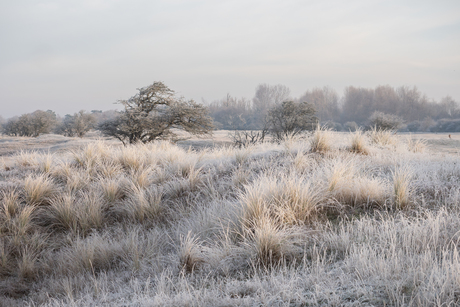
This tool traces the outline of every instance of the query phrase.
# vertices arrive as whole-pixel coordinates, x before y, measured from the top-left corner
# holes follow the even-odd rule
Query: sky
[[[180,96],[200,102],[210,102],[226,97],[227,93],[235,97],[253,98],[256,86],[262,83],[287,85],[293,97],[298,97],[308,90],[316,87],[329,86],[337,90],[340,96],[346,86],[373,88],[379,85],[402,86],[415,86],[430,99],[438,101],[448,95],[460,103],[460,1],[456,0],[383,0],[313,1],[305,0],[261,1],[239,0],[44,0],[0,1],[0,116],[7,118],[38,110],[53,110],[62,116],[80,111],[119,109],[118,99],[127,99],[137,93],[138,88],[162,81]]]

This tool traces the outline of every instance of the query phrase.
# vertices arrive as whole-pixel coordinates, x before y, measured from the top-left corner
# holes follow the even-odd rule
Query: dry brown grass
[[[313,152],[324,153],[330,151],[332,147],[332,133],[329,129],[318,126],[316,130],[314,132],[313,136],[310,141],[310,145],[312,153]]]
[[[115,179],[107,179],[100,176],[98,183],[100,190],[106,203],[111,206],[113,204],[117,201],[121,200],[125,196],[126,192],[127,183],[124,177],[119,178]]]
[[[393,181],[394,198],[394,202],[397,208],[401,209],[405,209],[409,207],[411,203],[412,191],[411,186],[411,182],[412,176],[410,170],[407,168],[401,167],[403,168],[396,168],[394,172],[392,173]]]
[[[104,213],[106,209],[102,195],[96,191],[90,191],[87,193],[82,194],[79,200],[78,209],[78,215],[79,223],[82,233],[85,234],[93,229],[97,230],[102,228],[104,221]]]
[[[265,268],[282,265],[285,260],[291,261],[302,257],[302,237],[303,233],[293,228],[286,228],[276,221],[273,221],[268,215],[263,215],[256,220],[244,234],[244,245],[250,252],[253,258],[252,260],[256,265],[260,265]]]
[[[22,158],[11,158],[8,169],[0,169],[0,305],[20,306],[25,304],[49,306],[86,305],[149,305],[166,306],[267,305],[306,306],[359,304],[421,306],[457,304],[458,274],[457,243],[460,235],[458,161],[453,157],[409,151],[409,146],[397,146],[396,150],[387,150],[390,145],[366,144],[369,155],[350,153],[347,135],[332,132],[329,136],[333,149],[309,151],[309,144],[301,138],[278,144],[265,143],[242,150],[225,147],[196,151],[165,142],[123,148],[94,143],[71,153],[23,154]]]
[[[194,270],[199,268],[199,266],[205,262],[205,259],[202,250],[201,242],[189,232],[186,236],[182,236],[180,239],[180,244],[178,250],[179,261],[181,269],[188,273],[192,273]]]
[[[297,178],[294,174],[292,177],[286,176],[280,176],[279,180],[266,176],[262,176],[251,185],[246,186],[245,190],[240,197],[243,208],[243,219],[250,223],[254,223],[268,214],[270,216],[275,219],[281,224],[303,224],[314,218],[316,213],[319,209],[321,202],[325,199],[324,192],[321,187],[317,186],[310,182]]]
[[[407,146],[409,150],[410,151],[416,153],[421,153],[425,152],[428,146],[426,140],[421,138],[413,139],[409,134],[409,137],[407,139]]]
[[[397,146],[399,141],[395,135],[396,132],[392,130],[380,130],[375,127],[370,131],[369,130],[368,135],[372,143],[382,146],[390,146],[395,147]]]
[[[362,131],[360,130],[356,130],[356,131],[352,133],[350,151],[355,153],[367,155],[369,152],[366,142],[366,138]]]
[[[42,209],[43,214],[41,215],[41,219],[45,220],[45,223],[49,228],[68,230],[76,233],[78,229],[78,217],[79,211],[75,203],[76,201],[75,196],[71,194],[63,194],[51,200],[49,205],[46,209]]]
[[[44,174],[40,174],[36,175],[31,175],[27,177],[24,181],[24,188],[25,198],[26,202],[30,205],[44,205],[49,204],[50,200],[58,193],[58,189],[52,179],[48,176]]]
[[[161,217],[162,212],[164,209],[161,204],[163,194],[162,191],[154,187],[148,189],[144,189],[137,186],[130,187],[129,197],[124,201],[118,204],[113,210],[117,212],[117,215],[128,218],[133,221],[137,221],[142,223],[148,221],[158,221]]]

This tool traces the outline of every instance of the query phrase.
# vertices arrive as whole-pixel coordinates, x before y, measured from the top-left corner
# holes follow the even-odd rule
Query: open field
[[[118,142],[94,136],[84,139],[48,135],[37,138],[0,138],[0,306],[371,306],[451,306],[460,304],[460,266],[458,249],[460,244],[460,134],[446,134],[336,133],[321,131],[275,143],[265,143],[240,149],[232,148],[226,131],[218,131],[212,139],[190,139],[173,144],[166,142],[124,147]]]

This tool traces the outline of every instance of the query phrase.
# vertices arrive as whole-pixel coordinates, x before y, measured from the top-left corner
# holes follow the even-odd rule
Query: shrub
[[[369,121],[369,125],[377,130],[396,130],[401,127],[403,121],[400,117],[396,116],[396,115],[383,113],[383,112],[376,111],[370,116]]]
[[[3,126],[3,133],[7,135],[14,136],[28,136],[37,137],[41,134],[45,134],[51,132],[56,123],[56,115],[50,110],[46,111],[38,110],[32,113],[24,114],[19,117],[12,118],[7,121]]]
[[[304,102],[298,103],[291,101],[286,101],[281,104],[269,110],[266,122],[266,129],[280,141],[289,135],[293,136],[303,131],[309,130],[313,130],[319,121],[315,116],[315,110],[312,104]]]
[[[56,128],[56,133],[71,137],[75,136],[82,137],[96,125],[96,118],[93,114],[87,113],[82,110],[81,111],[72,115],[67,114],[60,124]]]

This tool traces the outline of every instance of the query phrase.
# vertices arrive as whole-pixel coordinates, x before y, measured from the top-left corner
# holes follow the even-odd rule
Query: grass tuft
[[[50,201],[50,205],[46,207],[41,209],[42,213],[42,217],[46,226],[52,229],[58,229],[69,230],[76,234],[78,227],[78,210],[75,204],[75,199],[74,195],[70,194],[65,194],[59,196],[55,198]]]
[[[125,196],[125,191],[126,183],[124,177],[117,179],[108,179],[101,177],[98,182],[101,191],[104,199],[106,203],[110,205],[120,200]]]
[[[133,221],[144,222],[148,220],[158,220],[161,215],[163,208],[161,205],[162,196],[162,192],[155,187],[153,187],[147,190],[142,189],[134,185],[130,190],[130,196],[122,203],[119,204],[113,209],[123,216],[129,217],[127,218]]]
[[[205,261],[202,251],[201,244],[198,240],[198,238],[194,236],[189,232],[186,237],[180,236],[180,244],[178,252],[180,267],[183,270],[187,273],[191,273],[197,269],[198,269],[200,265],[204,263]]]
[[[412,177],[410,170],[406,167],[401,168],[397,168],[392,174],[393,179],[394,201],[396,208],[401,209],[405,209],[410,206],[411,202],[412,191],[410,186]]]
[[[36,251],[27,246],[21,249],[21,256],[18,265],[19,274],[18,274],[20,278],[25,279],[31,280],[35,278],[36,277],[37,267],[37,256],[38,256]]]
[[[332,133],[329,129],[321,127],[318,125],[316,130],[315,130],[311,139],[310,142],[311,151],[313,152],[324,153],[331,150],[332,146]]]
[[[48,153],[48,154],[41,156],[38,162],[38,167],[41,172],[46,174],[50,173],[52,169],[53,163],[55,159],[54,155]]]
[[[245,191],[240,196],[240,201],[243,207],[243,219],[246,223],[254,223],[266,215],[270,216],[281,224],[303,224],[314,218],[324,197],[323,189],[309,182],[298,178],[297,179],[295,173],[290,176],[282,176],[278,179],[265,176],[261,177],[252,184],[245,187]]]
[[[7,221],[12,219],[18,212],[20,208],[20,203],[19,194],[17,190],[13,189],[5,191],[2,191],[0,195],[1,195],[2,207],[0,213],[1,211],[1,220]]]
[[[426,151],[428,144],[427,146],[427,141],[419,138],[414,140],[410,135],[407,139],[407,146],[409,150],[410,151],[416,153],[422,153]]]
[[[52,179],[48,176],[44,174],[40,174],[38,175],[29,175],[24,181],[24,186],[25,198],[26,202],[30,205],[44,205],[49,204],[50,200],[57,194],[58,190]]]
[[[384,130],[378,129],[375,127],[368,132],[368,135],[372,143],[382,146],[389,146],[396,147],[398,143],[398,139],[395,135],[396,131],[392,130]]]
[[[251,225],[251,230],[246,231],[245,236],[245,241],[244,245],[250,250],[254,258],[256,264],[266,268],[281,265],[283,260],[291,260],[300,257],[302,253],[300,232],[296,231],[295,228],[287,228],[274,221],[268,215],[264,215]]]
[[[368,147],[367,149],[366,143],[366,139],[362,131],[358,129],[351,136],[351,142],[350,151],[356,153],[365,155],[369,154]]]
[[[78,208],[78,212],[79,222],[80,228],[83,234],[87,234],[90,230],[95,229],[101,229],[103,225],[104,221],[104,213],[105,209],[103,197],[95,191],[89,191],[88,193],[84,193],[79,200]]]

